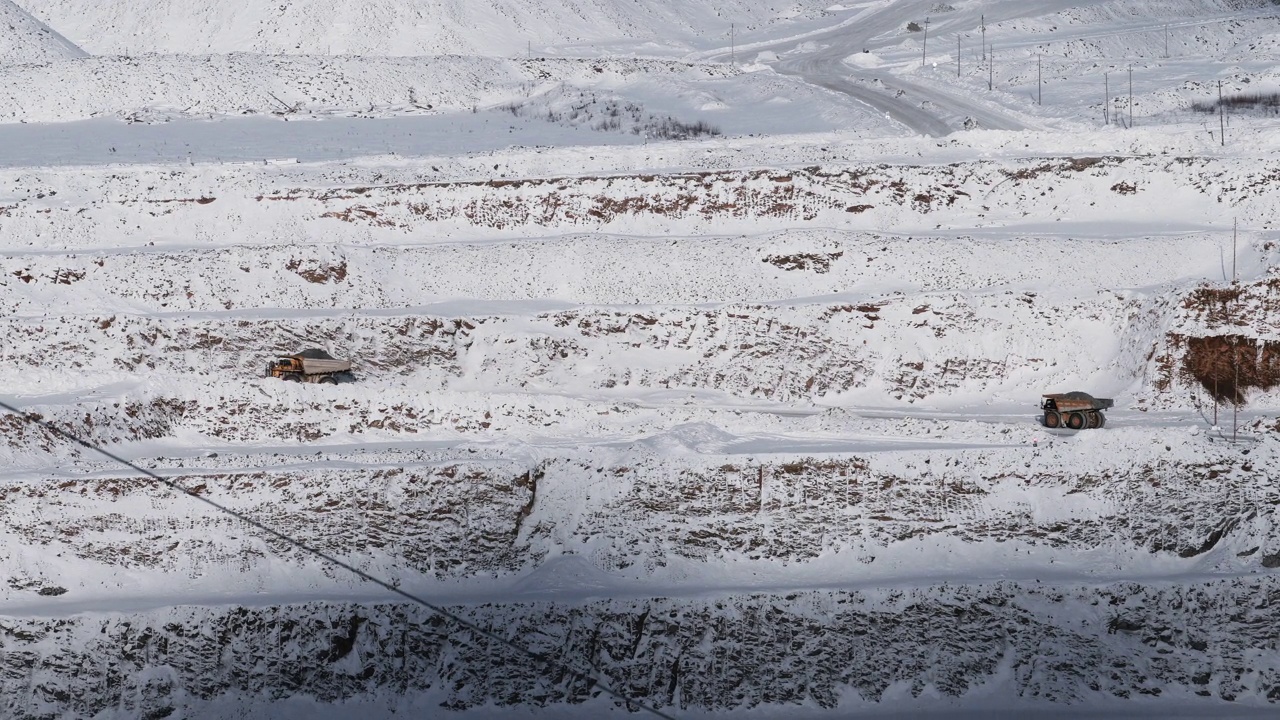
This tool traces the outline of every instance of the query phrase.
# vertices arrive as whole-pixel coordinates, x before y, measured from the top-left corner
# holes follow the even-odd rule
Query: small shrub
[[[1192,102],[1191,109],[1196,112],[1209,113],[1218,113],[1220,105],[1225,111],[1253,110],[1271,114],[1280,114],[1280,93],[1266,93],[1256,92],[1254,93],[1242,93],[1225,96],[1220,99],[1207,102]]]
[[[721,130],[703,121],[699,121],[692,123],[687,123],[668,117],[652,121],[638,129],[645,131],[650,137],[669,140],[685,140],[705,136],[717,136],[721,134]]]

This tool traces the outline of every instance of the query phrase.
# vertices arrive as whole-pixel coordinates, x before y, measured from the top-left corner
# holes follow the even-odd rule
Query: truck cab
[[[301,363],[293,357],[279,357],[267,364],[266,377],[274,377],[293,381],[297,381],[301,379],[302,371]]]

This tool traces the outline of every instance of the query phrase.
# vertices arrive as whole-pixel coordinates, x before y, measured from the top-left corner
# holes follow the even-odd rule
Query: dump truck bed
[[[313,374],[343,372],[349,371],[352,366],[351,362],[346,360],[309,358],[300,356],[297,356],[300,362],[304,373],[309,375]]]
[[[1068,392],[1070,393],[1048,394],[1043,396],[1045,400],[1052,400],[1055,408],[1060,412],[1064,412],[1109,409],[1114,406],[1114,399],[1096,398],[1084,392]]]

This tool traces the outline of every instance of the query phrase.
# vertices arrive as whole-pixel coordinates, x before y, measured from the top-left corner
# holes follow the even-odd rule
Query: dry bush
[[[1182,364],[1183,376],[1200,384],[1208,393],[1219,401],[1239,406],[1245,404],[1247,391],[1252,388],[1268,390],[1280,385],[1280,343],[1259,340],[1237,335],[1220,335],[1216,336],[1186,338],[1186,351]]]

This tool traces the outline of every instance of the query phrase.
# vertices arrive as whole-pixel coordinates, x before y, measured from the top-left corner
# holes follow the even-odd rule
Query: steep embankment
[[[801,168],[525,178],[500,161],[460,171],[457,159],[429,166],[410,164],[377,172],[335,164],[277,171],[221,165],[186,168],[109,168],[72,172],[6,171],[0,237],[13,249],[89,249],[152,244],[182,246],[277,243],[283,238],[312,243],[377,244],[426,244],[449,240],[520,238],[589,230],[639,236],[748,234],[819,227],[915,234],[937,229],[972,231],[1009,228],[1045,237],[1130,237],[1149,224],[1169,233],[1202,232],[1217,246],[1228,211],[1245,229],[1264,230],[1276,225],[1274,189],[1280,166],[1268,160],[1113,156],[912,164],[842,162]],[[1056,246],[1045,254],[1068,257],[1067,246]],[[479,175],[476,179],[456,180],[459,172]],[[723,149],[710,143],[707,155]]]
[[[7,66],[37,66],[60,60],[85,58],[88,54],[40,21],[36,19],[9,0],[0,0],[0,67],[5,67],[6,74],[25,72],[26,68],[16,68]]]
[[[588,559],[601,585],[578,590],[690,593],[712,588],[841,586],[904,576],[954,579],[1009,576],[1091,580],[1266,569],[1280,561],[1274,526],[1280,495],[1266,480],[1276,454],[1272,447],[1254,447],[1250,454],[1174,427],[1145,432],[1135,424],[1067,443],[1025,423],[976,424],[966,418],[884,421],[836,412],[801,422],[702,414],[620,408],[593,423],[573,412],[545,412],[540,419],[583,428],[579,449],[570,450],[529,440],[509,446],[438,442],[432,451],[383,442],[389,430],[439,438],[441,428],[479,435],[526,436],[515,397],[499,398],[478,422],[404,406],[358,409],[353,431],[364,447],[314,445],[314,454],[282,444],[254,453],[182,453],[148,463],[192,493],[232,507],[364,567],[389,576],[465,583],[434,588],[488,593],[564,554]],[[4,480],[7,598],[28,607],[42,587],[63,587],[67,597],[43,602],[50,608],[101,607],[115,598],[146,606],[172,600],[196,601],[213,587],[268,592],[274,597],[350,584],[354,578],[329,579],[314,559],[229,517],[208,517],[202,505],[88,455],[75,471],[53,468],[46,479]],[[242,441],[235,428],[255,419],[239,406],[199,408],[122,408],[156,435],[175,431],[166,421],[206,409],[215,426],[203,434],[216,441]],[[55,438],[17,434],[29,447],[60,444]],[[294,402],[279,411],[323,410]],[[606,430],[639,436],[626,443]]]
[[[1254,702],[1280,698],[1275,652],[1258,651],[1272,643],[1280,595],[1274,576],[1151,587],[1128,583],[1086,588],[1014,582],[921,589],[789,593],[782,596],[733,594],[714,600],[614,600],[587,604],[519,603],[456,610],[472,622],[528,643],[533,650],[587,672],[595,665],[606,682],[669,712],[758,708],[869,708],[880,701],[898,708],[929,708],[920,697],[1021,698],[1025,712],[1046,711],[1036,700],[1070,703],[1106,702],[1113,713],[1125,714],[1124,699],[1157,698],[1211,715],[1228,711],[1226,701]],[[23,718],[64,712],[159,717],[197,707],[219,715],[300,713],[314,701],[380,716],[527,705],[571,713],[563,703],[586,703],[584,717],[621,709],[587,683],[548,679],[545,669],[491,641],[443,621],[417,606],[311,603],[289,607],[220,609],[174,608],[142,618],[90,613],[68,620],[8,620],[3,675],[32,677],[33,683],[4,695],[4,710]],[[64,691],[67,667],[76,667],[75,692]]]

